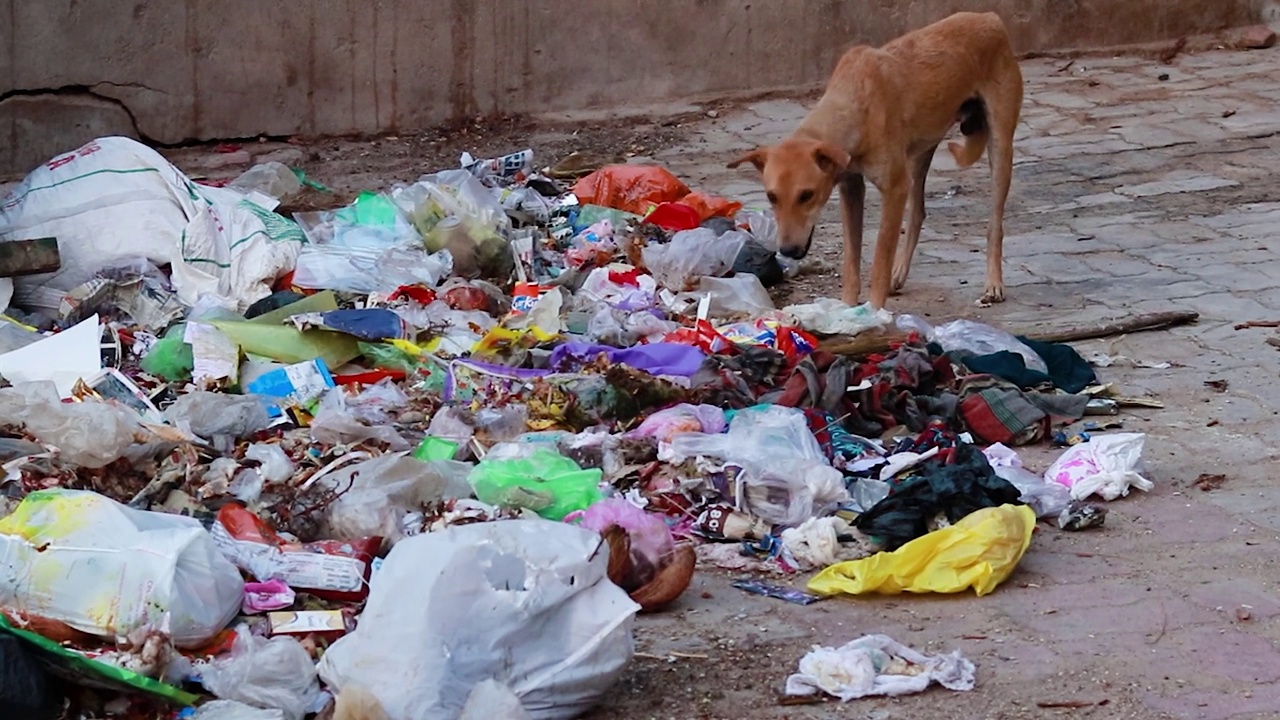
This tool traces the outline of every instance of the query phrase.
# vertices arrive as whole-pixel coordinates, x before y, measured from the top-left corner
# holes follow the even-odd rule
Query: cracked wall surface
[[[298,0],[292,3],[260,3],[249,0],[0,0],[0,138],[0,171],[21,172],[52,155],[104,133],[132,135],[163,144],[222,138],[409,131],[458,117],[602,108],[821,82],[841,50],[854,42],[880,43],[960,9],[1000,11],[1020,51],[1111,45],[1165,39],[1256,22],[1270,4],[1264,0],[782,0],[526,0]]]

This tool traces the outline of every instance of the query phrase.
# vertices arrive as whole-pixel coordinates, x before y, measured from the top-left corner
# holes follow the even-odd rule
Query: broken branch
[[[1146,314],[1089,326],[1052,327],[1041,325],[1007,329],[1012,334],[1022,336],[1041,342],[1059,343],[1110,337],[1135,332],[1164,329],[1194,322],[1198,319],[1198,313],[1189,311],[1172,311],[1159,313]],[[838,337],[831,338],[821,344],[820,349],[839,355],[860,356],[890,351],[892,344],[904,342],[907,336],[897,331],[881,332],[872,331],[855,337],[842,340]]]

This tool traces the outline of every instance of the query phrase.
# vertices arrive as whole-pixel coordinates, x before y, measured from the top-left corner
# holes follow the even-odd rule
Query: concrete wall
[[[1018,51],[1087,47],[1158,40],[1258,22],[1265,0],[417,0],[0,0],[0,87],[0,171],[24,170],[86,139],[112,131],[163,143],[263,135],[338,134],[412,130],[460,116],[571,110],[809,83],[823,80],[843,46],[856,42],[880,43],[958,10],[997,10],[1007,19]]]

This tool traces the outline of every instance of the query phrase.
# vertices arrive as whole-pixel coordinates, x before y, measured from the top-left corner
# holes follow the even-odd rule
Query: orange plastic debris
[[[653,206],[666,202],[676,202],[690,194],[689,188],[668,170],[659,166],[633,165],[607,165],[579,180],[571,190],[581,203],[598,205],[621,210],[642,216],[647,214]]]
[[[731,218],[743,207],[742,203],[729,200],[721,197],[709,195],[701,192],[692,192],[679,200],[679,203],[690,207],[697,211],[702,221],[715,217],[722,217]]]

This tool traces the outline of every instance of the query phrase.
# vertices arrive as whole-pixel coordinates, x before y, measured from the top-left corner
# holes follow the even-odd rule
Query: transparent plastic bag
[[[794,318],[799,325],[805,329],[816,333],[830,335],[856,335],[867,330],[888,325],[892,319],[891,313],[883,309],[876,310],[868,303],[851,307],[838,300],[831,298],[820,298],[811,303],[792,305],[783,308],[783,312]]]
[[[277,200],[284,200],[302,191],[302,183],[290,168],[279,162],[272,161],[255,165],[230,182],[227,187],[246,193],[256,192]]]
[[[586,337],[596,343],[622,348],[632,347],[644,339],[650,342],[657,341],[680,327],[678,323],[664,319],[659,310],[630,312],[601,305],[588,323]]]
[[[163,413],[167,422],[175,426],[189,431],[199,437],[209,439],[220,436],[230,436],[236,438],[244,438],[266,428],[271,422],[263,402],[255,397],[203,391],[195,391],[181,396]]]
[[[409,218],[430,251],[448,250],[452,257],[454,273],[461,277],[479,277],[507,278],[515,264],[509,240],[510,222],[502,205],[485,186],[466,170],[451,170],[421,177],[415,184],[394,189],[391,196],[394,202]]]
[[[854,486],[851,493],[854,505],[859,512],[867,512],[882,500],[886,498],[890,491],[890,486],[887,482],[870,478],[860,478]]]
[[[138,442],[142,429],[139,415],[120,406],[91,400],[75,403],[62,403],[53,382],[24,383],[18,387],[0,389],[0,416],[4,423],[20,426],[41,442],[58,448],[62,458],[74,465],[92,469],[102,468],[121,458]]]
[[[296,639],[288,636],[278,636],[268,639],[254,636],[246,627],[240,625],[229,656],[216,659],[200,669],[201,683],[220,699],[233,700],[258,708],[282,710],[289,720],[303,720],[319,692],[316,669],[310,655]]]
[[[383,537],[393,545],[404,537],[402,520],[407,512],[420,511],[423,506],[442,499],[470,497],[471,491],[467,478],[472,465],[451,460],[422,462],[404,453],[394,453],[346,466],[319,481],[339,495],[324,513],[323,536],[352,542],[367,537]]]
[[[1048,370],[1046,363],[1038,354],[1011,334],[997,328],[967,319],[956,320],[934,327],[922,318],[911,315],[899,315],[896,321],[897,328],[906,332],[916,331],[930,342],[936,342],[945,352],[958,351],[968,351],[978,355],[986,355],[1001,351],[1009,351],[1022,356],[1028,369],[1047,374]]]
[[[689,294],[699,301],[705,295],[710,295],[709,312],[711,317],[745,316],[754,318],[770,313],[776,309],[769,294],[757,276],[750,274],[738,274],[732,277],[724,278],[705,276],[699,279],[697,291]]]
[[[842,473],[830,465],[809,428],[803,412],[789,407],[770,405],[741,410],[732,418],[727,434],[688,433],[675,436],[660,458],[673,461],[696,456],[712,457],[742,467],[736,494],[738,506],[771,523],[795,527],[811,517],[823,515],[849,499]]]
[[[394,289],[396,285],[380,276],[380,271],[398,263],[383,259],[388,252],[397,249],[416,249],[425,258],[420,235],[386,195],[365,192],[351,205],[337,210],[298,213],[294,216],[309,241],[299,255],[294,272],[293,283],[298,287],[362,293],[369,293],[381,289]]]
[[[676,292],[696,289],[700,277],[707,276],[720,277],[731,270],[739,253],[749,238],[744,232],[734,231],[717,236],[714,230],[706,228],[698,228],[693,230],[677,232],[669,243],[648,245],[641,251],[645,265],[660,285]]]
[[[386,408],[396,401],[396,397],[407,399],[394,384],[389,384],[390,390],[385,389],[377,390],[380,386],[376,385],[366,391],[375,393],[366,397],[365,393],[350,399],[342,387],[330,389],[322,399],[310,425],[312,441],[334,445],[349,445],[373,440],[384,443],[393,451],[408,450],[411,444],[387,421]]]
[[[727,427],[723,409],[712,405],[694,405],[683,403],[675,406],[657,411],[648,417],[636,428],[626,433],[625,437],[653,437],[662,442],[670,442],[676,437],[685,433],[701,433],[717,435],[725,431]]]
[[[1016,451],[1000,443],[995,443],[983,449],[983,453],[996,474],[1017,488],[1021,493],[1020,500],[1032,508],[1040,518],[1057,516],[1071,503],[1071,491],[1063,485],[1048,481],[1044,476],[1028,471],[1023,465]]]

